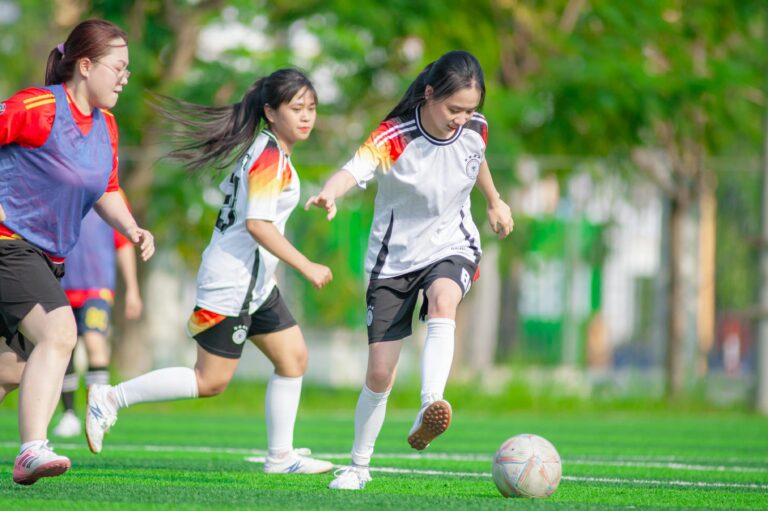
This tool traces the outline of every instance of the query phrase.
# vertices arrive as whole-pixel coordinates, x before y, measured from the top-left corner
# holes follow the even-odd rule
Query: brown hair
[[[285,103],[290,102],[296,94],[305,88],[317,99],[317,95],[312,83],[304,73],[294,68],[283,68],[254,82],[239,103],[223,106],[204,106],[161,95],[154,95],[156,109],[167,119],[177,124],[180,129],[175,136],[176,149],[168,155],[186,163],[190,170],[197,170],[210,165],[219,169],[227,167],[246,153],[251,142],[263,123],[268,124],[264,108],[266,104],[275,109]]]
[[[432,86],[433,90],[432,98],[436,101],[449,97],[456,92],[465,88],[475,88],[479,90],[481,96],[479,106],[480,108],[484,101],[486,92],[483,72],[480,63],[471,53],[459,50],[446,53],[437,60],[426,66],[409,87],[396,107],[386,116],[385,120],[406,115],[425,102],[425,89],[427,85]]]
[[[104,20],[96,19],[90,19],[80,23],[72,30],[64,43],[52,49],[48,57],[45,74],[45,85],[51,85],[63,83],[71,79],[74,73],[76,64],[79,59],[86,58],[96,60],[108,53],[114,39],[120,38],[127,42],[127,36],[124,31],[112,23]]]

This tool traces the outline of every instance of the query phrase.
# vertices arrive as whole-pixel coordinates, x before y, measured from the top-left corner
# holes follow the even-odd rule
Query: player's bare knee
[[[295,363],[295,369],[299,374],[296,376],[300,376],[304,374],[308,365],[308,353],[306,349],[296,354]]]
[[[198,393],[199,397],[212,397],[221,394],[228,387],[229,379],[226,379],[214,377],[201,377],[201,373],[197,373]]]
[[[74,349],[78,338],[70,332],[52,332],[39,339],[35,344],[36,348],[51,349],[63,353],[71,353]]]
[[[429,317],[435,317],[450,318],[454,317],[459,303],[456,296],[451,293],[440,293],[429,299],[428,313]]]
[[[224,382],[202,383],[198,382],[198,389],[199,397],[211,397],[216,396],[225,391],[228,385],[228,382]]]
[[[393,372],[384,367],[377,368],[371,368],[368,372],[366,379],[366,384],[368,388],[375,392],[384,392],[391,386],[393,377]]]

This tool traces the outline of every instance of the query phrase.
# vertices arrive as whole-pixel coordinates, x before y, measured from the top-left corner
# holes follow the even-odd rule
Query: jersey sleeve
[[[117,191],[119,187],[118,170],[119,166],[118,149],[118,130],[116,120],[113,114],[106,110],[102,109],[106,123],[112,149],[113,155],[113,165],[106,191],[108,192]]]
[[[407,141],[401,128],[399,119],[390,119],[381,123],[358,149],[352,158],[342,168],[350,172],[357,182],[359,187],[365,188],[368,182],[374,178],[377,172],[385,173],[389,171],[404,150]]]
[[[487,145],[488,133],[488,124],[487,120],[483,115],[478,112],[475,112],[469,122],[467,123],[466,128],[478,133],[482,139],[484,145]]]
[[[248,200],[246,218],[253,219],[265,220],[274,222],[277,218],[277,212],[278,198],[281,192],[288,184],[291,178],[290,168],[284,164],[280,151],[274,142],[270,140],[264,149],[251,167],[248,174]]]
[[[119,250],[125,246],[129,245],[132,246],[131,241],[119,232],[113,230],[114,236],[114,244],[115,250]]]
[[[5,145],[15,143],[23,147],[32,148],[43,146],[51,131],[55,117],[55,96],[46,89],[34,88],[28,88],[19,92],[0,104],[0,145]]]

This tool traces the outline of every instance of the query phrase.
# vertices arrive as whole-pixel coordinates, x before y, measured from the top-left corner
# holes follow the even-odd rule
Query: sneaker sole
[[[433,403],[424,411],[420,427],[408,437],[408,442],[411,447],[417,450],[423,450],[438,436],[447,430],[450,424],[452,415],[452,410],[450,404],[446,401],[440,400]]]
[[[71,463],[68,459],[67,461],[56,461],[43,465],[33,472],[25,477],[17,479],[14,476],[13,481],[18,484],[23,485],[31,485],[41,478],[58,476],[63,474],[71,467]]]

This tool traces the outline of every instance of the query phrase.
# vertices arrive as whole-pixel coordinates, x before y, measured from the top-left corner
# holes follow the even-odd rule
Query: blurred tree
[[[761,0],[730,1],[705,0],[694,5],[675,0],[644,0],[628,3],[557,0],[530,2],[492,0],[480,2],[448,1],[393,1],[386,4],[332,0],[306,3],[295,9],[274,9],[271,18],[278,23],[305,23],[325,44],[317,59],[338,62],[344,97],[339,106],[353,105],[384,114],[394,90],[401,91],[424,64],[456,47],[471,49],[485,65],[489,92],[485,110],[492,128],[489,159],[502,185],[513,183],[510,163],[515,153],[581,155],[617,161],[632,157],[637,167],[655,182],[670,204],[667,351],[668,395],[674,399],[683,391],[685,316],[696,297],[685,293],[685,243],[682,232],[685,221],[708,210],[707,222],[715,221],[712,207],[700,209],[700,204],[714,204],[714,180],[709,158],[737,152],[759,143],[760,62],[763,49],[759,19],[753,16]],[[566,175],[572,168],[554,169]]]
[[[760,105],[765,102],[759,71],[764,58],[763,27],[754,13],[764,0],[702,0],[693,4],[679,0],[640,0],[633,2],[570,0],[436,0],[375,2],[371,0],[274,0],[269,2],[238,0],[60,0],[48,3],[25,0],[3,0],[9,18],[1,20],[0,51],[5,67],[0,79],[0,96],[41,81],[46,55],[80,18],[99,15],[120,24],[129,32],[133,75],[116,109],[124,150],[122,176],[138,215],[157,232],[160,243],[179,251],[193,267],[209,235],[217,206],[210,175],[197,179],[169,161],[160,160],[163,127],[145,100],[147,89],[203,103],[235,102],[255,78],[279,66],[296,65],[309,70],[322,96],[317,129],[310,142],[298,148],[295,158],[307,188],[350,156],[359,142],[389,110],[424,65],[450,49],[465,48],[478,56],[486,72],[488,93],[484,110],[492,128],[487,157],[502,190],[515,185],[513,168],[517,154],[589,156],[616,163],[631,158],[663,192],[670,203],[671,264],[667,362],[669,395],[676,396],[682,391],[682,319],[686,304],[681,296],[684,248],[679,240],[681,219],[693,216],[702,197],[712,195],[711,158],[754,152],[759,143]],[[348,199],[336,222],[328,226],[320,215],[296,215],[291,224],[303,249],[334,266],[336,298],[331,303],[304,285],[303,303],[320,325],[354,324],[361,289],[364,236],[350,237],[350,230],[365,231],[372,201],[369,192]],[[501,261],[508,261],[521,246],[520,240],[502,244]],[[573,169],[565,167],[551,169],[562,177]],[[199,47],[202,33],[208,47]]]

